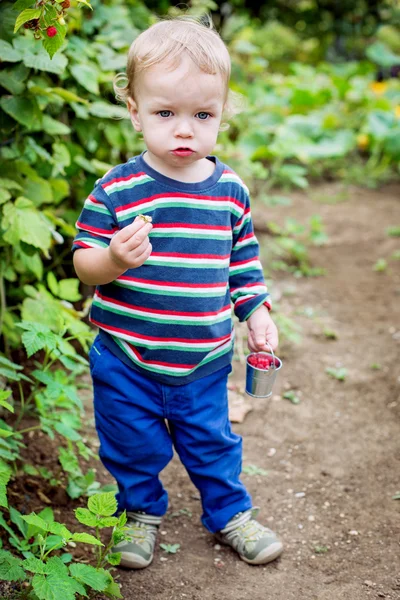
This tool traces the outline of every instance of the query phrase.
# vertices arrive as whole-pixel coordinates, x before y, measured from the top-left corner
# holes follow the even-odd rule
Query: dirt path
[[[256,505],[261,507],[259,519],[280,534],[286,546],[282,558],[265,567],[253,567],[241,562],[230,548],[220,547],[200,523],[201,509],[198,494],[176,457],[162,476],[170,495],[169,511],[161,527],[160,543],[181,544],[178,553],[171,555],[157,547],[153,565],[140,572],[118,571],[124,600],[354,600],[375,599],[400,600],[400,501],[392,498],[400,489],[400,443],[399,426],[400,404],[400,262],[390,258],[400,245],[399,238],[386,236],[388,226],[400,226],[400,186],[375,191],[352,189],[340,205],[331,202],[341,197],[337,186],[314,187],[311,192],[292,194],[293,206],[254,211],[256,227],[263,229],[268,220],[283,224],[288,215],[303,224],[313,215],[320,214],[329,239],[325,247],[310,249],[312,265],[327,269],[324,277],[299,279],[283,274],[274,275],[273,294],[279,302],[279,313],[292,319],[302,327],[302,345],[282,343],[279,355],[285,361],[271,400],[249,399],[253,408],[242,424],[233,427],[244,438],[244,466],[256,465],[259,474],[242,474]],[[85,501],[71,502],[61,488],[59,497],[52,497],[57,519],[76,525],[72,509]],[[22,511],[39,510],[43,503],[29,488],[13,489],[13,500]],[[342,383],[326,374],[326,367],[346,367],[347,378]],[[245,366],[237,361],[231,379],[233,385],[243,386]],[[377,259],[387,259],[388,267],[383,273],[372,270]],[[289,389],[301,400],[297,405],[281,397]],[[258,234],[263,254],[270,238]],[[97,462],[99,480],[111,481]],[[9,586],[0,586],[0,597],[9,598]],[[42,455],[43,434],[37,434],[38,453]],[[336,339],[328,339],[323,330],[335,331]],[[87,559],[87,549],[82,548],[80,557]],[[54,457],[47,451],[45,459],[54,462]],[[88,431],[89,444],[96,434]]]
[[[377,191],[353,189],[345,202],[338,204],[321,203],[318,199],[335,197],[337,187],[313,188],[312,194],[292,194],[295,201],[291,208],[265,209],[255,215],[256,225],[271,220],[282,224],[288,215],[303,223],[313,214],[321,214],[329,240],[325,247],[311,250],[313,265],[327,268],[326,276],[318,278],[275,277],[274,292],[279,297],[280,311],[303,326],[301,346],[283,345],[281,349],[284,365],[271,401],[251,400],[253,408],[243,424],[233,426],[244,438],[244,465],[255,465],[269,475],[242,475],[257,505],[261,507],[260,520],[279,532],[287,548],[281,559],[265,567],[251,567],[240,561],[230,549],[216,546],[213,537],[204,531],[199,521],[201,511],[197,493],[176,457],[163,474],[163,480],[170,494],[170,509],[161,529],[161,542],[182,544],[178,554],[170,555],[158,549],[152,567],[140,572],[121,572],[122,591],[126,600],[299,600],[359,600],[367,598],[400,599],[400,502],[391,498],[400,488],[399,398],[400,296],[400,262],[389,259],[387,272],[374,272],[372,267],[380,257],[388,259],[399,246],[398,239],[386,236],[386,227],[400,224],[400,188],[390,187]],[[338,366],[347,368],[347,379],[342,383],[328,376],[324,369]],[[294,390],[301,400],[297,405],[280,397],[286,389]],[[240,384],[244,377],[244,366],[236,362],[232,381]],[[335,330],[338,339],[328,340],[323,329]],[[380,370],[370,367],[379,363]]]

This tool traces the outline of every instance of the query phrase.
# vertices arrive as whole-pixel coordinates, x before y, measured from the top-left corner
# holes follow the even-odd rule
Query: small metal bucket
[[[247,356],[246,373],[246,393],[251,396],[261,398],[266,398],[271,396],[274,383],[278,372],[282,366],[282,361],[274,355],[274,353],[271,347],[267,342],[271,352],[260,352],[252,353]],[[260,355],[260,354],[265,355],[273,361],[268,370],[258,368],[250,364],[248,361],[251,356]]]

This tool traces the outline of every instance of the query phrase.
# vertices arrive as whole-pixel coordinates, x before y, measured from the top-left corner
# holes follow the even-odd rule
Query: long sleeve
[[[105,248],[109,246],[112,237],[119,228],[108,196],[101,186],[97,185],[93,191],[85,201],[82,211],[76,224],[78,232],[74,240],[72,248],[73,251],[82,248]]]
[[[233,230],[233,244],[229,272],[229,283],[231,298],[234,304],[234,312],[240,321],[246,321],[259,306],[265,304],[270,310],[270,297],[265,284],[262,267],[259,257],[259,245],[254,233],[249,198],[246,193],[243,214],[236,224]]]

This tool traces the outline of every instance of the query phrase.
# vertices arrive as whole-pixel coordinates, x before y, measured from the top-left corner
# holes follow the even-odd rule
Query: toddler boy
[[[243,440],[231,431],[228,415],[227,388],[234,342],[231,315],[231,300],[239,321],[247,321],[251,351],[267,350],[266,340],[274,350],[278,344],[277,329],[269,314],[270,304],[258,256],[258,244],[254,235],[247,188],[235,172],[212,155],[224,110],[229,109],[228,90],[231,63],[228,51],[216,31],[188,18],[158,22],[140,35],[129,49],[126,86],[118,89],[118,95],[126,102],[134,129],[143,135],[146,151],[105,174],[87,199],[77,224],[78,232],[73,245],[75,269],[79,278],[88,285],[96,285],[90,320],[100,331],[89,353],[93,381],[96,427],[100,439],[100,459],[118,483],[118,509],[128,513],[129,538],[113,548],[122,554],[121,566],[141,569],[152,562],[157,531],[167,508],[167,496],[158,475],[171,460],[174,447],[201,496],[204,526],[251,564],[264,564],[280,556],[283,545],[273,532],[256,521],[250,496],[240,479]]]

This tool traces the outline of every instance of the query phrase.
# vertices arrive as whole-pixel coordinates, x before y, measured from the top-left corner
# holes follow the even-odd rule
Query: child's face
[[[224,105],[225,87],[221,75],[208,74],[200,70],[187,56],[183,55],[180,65],[172,70],[168,70],[168,64],[163,63],[153,66],[140,74],[136,92],[136,102],[130,99],[129,106],[132,123],[135,129],[142,132],[152,164],[164,168],[172,177],[181,175],[192,170],[196,163],[212,152],[216,142]]]

